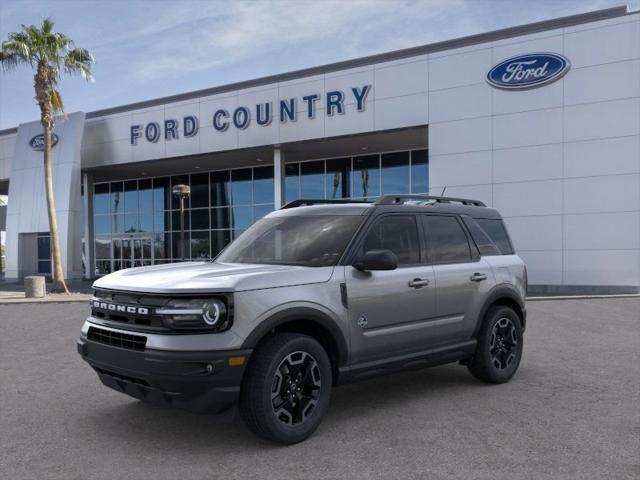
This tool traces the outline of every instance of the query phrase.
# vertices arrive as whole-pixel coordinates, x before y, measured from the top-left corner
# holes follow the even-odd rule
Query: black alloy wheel
[[[514,310],[508,306],[498,305],[490,308],[485,317],[477,337],[477,344],[476,351],[468,366],[470,373],[478,379],[488,383],[504,383],[510,380],[516,372],[519,366],[523,351],[523,338],[520,318]]]
[[[318,403],[322,386],[322,380],[318,363],[312,355],[303,351],[296,351],[286,356],[279,365],[274,374],[271,392],[272,409],[276,418],[287,425],[296,425],[304,422],[311,413]]]
[[[268,337],[260,343],[251,356],[241,387],[239,407],[241,416],[251,431],[266,439],[284,444],[292,444],[305,440],[316,430],[328,408],[333,383],[331,362],[323,346],[315,339],[306,335],[294,333],[276,333]]]
[[[491,333],[490,346],[491,361],[498,370],[504,370],[509,367],[516,357],[518,346],[518,341],[516,329],[512,321],[506,317],[502,317],[495,323]]]

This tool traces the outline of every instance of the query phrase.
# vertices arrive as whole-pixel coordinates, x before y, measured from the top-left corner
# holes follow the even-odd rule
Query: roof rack
[[[358,200],[340,199],[297,199],[299,200],[294,200],[285,204],[281,209],[285,209],[294,208],[302,206],[308,206],[320,204],[355,204],[353,203],[362,204],[371,204],[371,201]]]
[[[436,196],[424,195],[384,195],[375,202],[375,205],[387,205],[400,204],[404,203],[403,200],[412,200],[433,203],[438,203],[459,204],[469,206],[485,207],[486,206],[483,202],[476,200],[461,198]]]

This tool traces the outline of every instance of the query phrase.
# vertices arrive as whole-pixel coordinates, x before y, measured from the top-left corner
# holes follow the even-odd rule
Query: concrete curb
[[[0,298],[0,305],[19,304],[55,303],[81,303],[88,302],[91,297],[91,294],[72,294],[68,296],[62,295],[57,295],[53,297],[49,296],[41,298],[26,298],[22,297],[4,298]]]
[[[539,301],[562,300],[571,300],[594,299],[600,299],[623,298],[640,298],[640,294],[613,294],[607,295],[605,294],[591,295],[585,294],[587,295],[577,295],[555,296],[535,296],[526,298],[527,301]]]

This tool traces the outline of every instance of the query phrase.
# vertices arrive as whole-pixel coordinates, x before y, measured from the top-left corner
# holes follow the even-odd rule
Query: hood
[[[98,279],[94,284],[95,288],[151,293],[200,293],[241,291],[281,287],[325,282],[329,280],[334,267],[305,267],[281,265],[265,265],[198,262],[187,262],[143,267],[121,270]]]

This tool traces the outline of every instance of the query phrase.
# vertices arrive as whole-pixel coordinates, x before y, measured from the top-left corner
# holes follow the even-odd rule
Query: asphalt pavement
[[[640,298],[530,301],[524,356],[519,372],[509,384],[489,387],[474,380],[462,366],[454,365],[396,374],[335,389],[329,412],[315,435],[303,443],[285,448],[262,441],[248,432],[234,411],[215,416],[203,416],[145,404],[104,387],[76,352],[75,341],[87,309],[87,303],[0,305],[0,478],[11,479],[284,479],[554,479],[636,479],[640,477]]]

